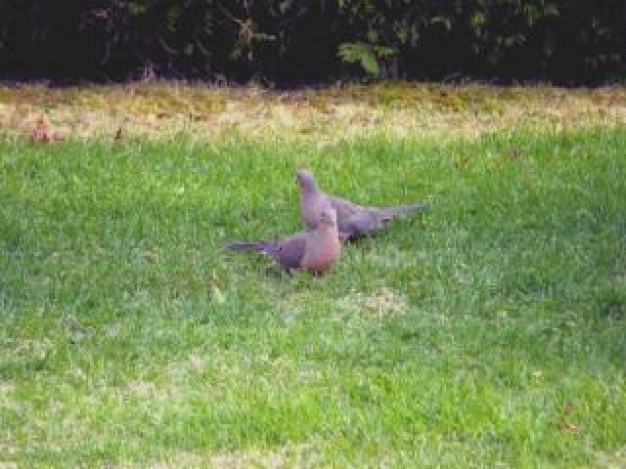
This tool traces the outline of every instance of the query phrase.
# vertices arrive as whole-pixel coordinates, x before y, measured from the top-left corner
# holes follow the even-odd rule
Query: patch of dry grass
[[[29,135],[42,115],[48,119],[53,130],[66,137],[88,138],[95,137],[113,138],[119,133],[121,137],[169,138],[181,134],[207,139],[248,138],[297,139],[319,143],[344,138],[354,138],[377,131],[396,136],[434,136],[440,138],[471,137],[494,131],[523,128],[560,130],[584,126],[607,125],[626,125],[626,86],[616,86],[593,89],[565,89],[547,86],[525,87],[498,87],[476,84],[460,86],[429,84],[383,84],[364,86],[357,85],[279,92],[253,87],[231,88],[176,83],[158,82],[56,89],[32,85],[0,87],[0,127],[13,135]]]
[[[311,467],[318,457],[314,446],[306,444],[290,445],[273,449],[259,449],[253,448],[243,451],[203,454],[181,451],[167,456],[166,458],[151,462],[149,466],[156,469],[199,467],[211,467],[216,469],[263,468],[302,467]],[[122,464],[113,466],[119,468],[132,468],[137,466],[133,464]]]
[[[608,469],[623,469],[626,465],[626,446],[613,452],[601,453],[597,454],[597,462],[598,466]]]
[[[371,294],[357,293],[351,294],[343,298],[338,301],[340,307],[344,310],[374,314],[380,317],[392,315],[405,315],[408,307],[407,298],[402,294],[385,287],[381,287]]]

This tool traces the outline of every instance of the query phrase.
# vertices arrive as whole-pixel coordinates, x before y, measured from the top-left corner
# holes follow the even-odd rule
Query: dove
[[[306,225],[313,229],[318,223],[320,210],[329,204],[335,209],[337,217],[337,226],[341,240],[352,241],[368,235],[385,227],[392,219],[412,214],[424,212],[428,207],[428,203],[423,203],[391,207],[368,207],[359,205],[342,198],[330,195],[319,188],[311,171],[303,169],[296,172],[297,180],[300,190],[300,214]]]
[[[231,243],[228,248],[237,251],[257,251],[272,258],[286,271],[290,273],[295,270],[304,270],[316,275],[322,275],[339,259],[341,251],[341,245],[337,228],[337,222],[336,211],[329,204],[322,206],[316,216],[316,227],[310,231],[297,233],[276,241],[263,241],[247,243]]]

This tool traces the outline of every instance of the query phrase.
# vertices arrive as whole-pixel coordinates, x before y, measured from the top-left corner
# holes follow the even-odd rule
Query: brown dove
[[[393,207],[366,207],[351,202],[345,199],[329,195],[318,187],[312,173],[307,170],[298,170],[297,179],[300,189],[300,214],[307,225],[311,228],[316,228],[319,218],[319,211],[329,203],[336,210],[338,231],[341,239],[351,241],[365,236],[383,228],[394,218],[423,212],[428,208],[428,204],[424,203]]]
[[[316,226],[312,231],[297,233],[274,242],[270,241],[264,241],[249,243],[234,243],[227,247],[236,251],[246,250],[257,251],[271,257],[284,269],[288,272],[301,269],[308,271],[316,275],[320,275],[324,273],[336,262],[340,255],[341,247],[337,225],[336,211],[329,204],[319,210],[317,215]]]

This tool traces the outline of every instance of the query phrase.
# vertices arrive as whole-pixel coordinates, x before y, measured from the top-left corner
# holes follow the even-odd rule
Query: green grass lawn
[[[380,135],[319,145],[249,139],[197,140],[180,137],[159,142],[129,139],[118,143],[94,139],[41,146],[8,136],[0,140],[0,464],[56,466],[297,467],[325,466],[466,467],[622,467],[626,462],[626,129],[598,127],[561,132],[499,131],[473,139],[399,138]],[[399,220],[378,236],[346,247],[338,265],[325,277],[266,275],[267,260],[255,255],[224,250],[229,241],[277,237],[300,229],[294,169],[313,168],[322,187],[365,204],[393,204],[430,200],[431,211],[414,219]]]

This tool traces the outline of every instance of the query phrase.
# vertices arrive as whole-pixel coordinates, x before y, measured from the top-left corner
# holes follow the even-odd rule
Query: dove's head
[[[296,173],[297,182],[302,190],[313,189],[317,187],[314,177],[311,171],[304,169],[299,169]]]
[[[319,214],[319,221],[320,225],[331,227],[336,227],[337,223],[337,216],[336,211],[330,204],[326,204],[322,209]]]

